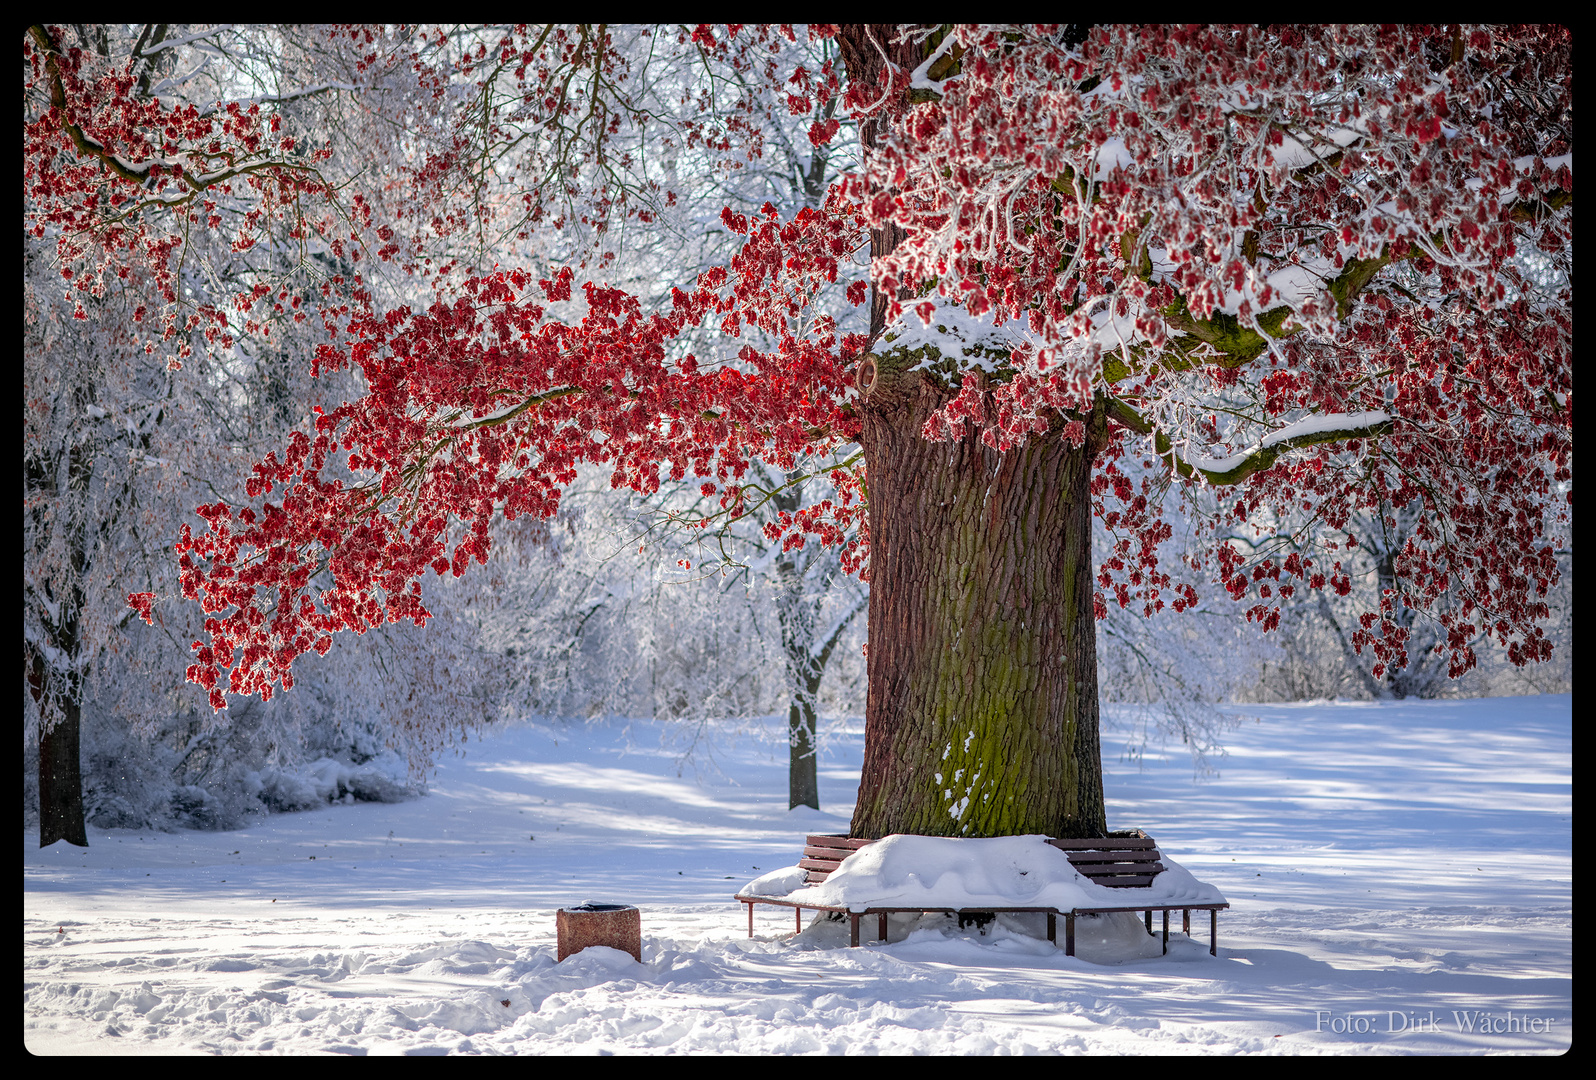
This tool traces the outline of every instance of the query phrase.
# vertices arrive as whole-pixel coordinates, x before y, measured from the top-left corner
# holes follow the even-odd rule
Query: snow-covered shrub
[[[251,788],[253,794],[272,812],[293,812],[314,809],[325,802],[314,786],[303,779],[294,771],[271,768],[266,768],[256,773]]]

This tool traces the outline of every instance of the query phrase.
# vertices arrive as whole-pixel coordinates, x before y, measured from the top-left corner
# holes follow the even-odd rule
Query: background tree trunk
[[[35,701],[40,706],[41,720],[38,763],[40,831],[40,848],[64,839],[77,846],[87,847],[82,785],[80,738],[81,720],[79,686],[51,687],[52,678],[70,682],[71,676],[49,670],[48,663],[40,650],[30,646],[28,681]],[[46,726],[47,703],[53,695],[60,713],[53,725]]]
[[[924,421],[949,395],[934,375],[909,370],[900,349],[898,369],[881,357],[863,409],[863,441],[869,480],[871,579],[865,757],[852,835],[866,837],[903,833],[978,837],[1040,833],[1064,837],[1099,836],[1107,832],[1100,761],[1089,480],[1104,421],[1095,415],[1086,446],[1074,449],[1056,430],[1000,455],[970,431],[953,443],[928,442],[920,435]]]
[[[76,701],[64,704],[65,714],[54,728],[41,733],[39,755],[40,844],[43,848],[63,839],[76,846],[87,847],[82,785],[80,735],[80,711]]]
[[[795,696],[790,705],[789,722],[790,755],[789,766],[789,810],[803,805],[819,810],[818,778],[816,756],[816,715],[812,698]]]
[[[841,574],[840,559],[835,551],[815,544],[780,553],[775,563],[776,605],[785,662],[789,700],[789,810],[803,804],[819,810],[817,759],[817,727],[820,685],[829,661],[849,624],[864,605],[863,599],[848,604],[823,626],[821,620],[832,584]],[[796,512],[801,506],[800,474],[791,471],[781,478],[785,485],[772,500],[776,512]]]
[[[76,439],[66,450],[64,485],[58,457],[25,461],[26,495],[47,494],[29,509],[35,520],[52,515],[64,520],[67,569],[52,592],[52,582],[25,579],[24,603],[38,608],[37,626],[43,640],[28,640],[26,679],[39,715],[39,789],[40,847],[62,840],[87,848],[82,783],[80,739],[83,681],[81,622],[85,604],[84,585],[88,554],[86,524],[79,515],[92,470],[92,452]],[[92,391],[74,397],[75,415],[81,416]]]
[[[786,664],[789,700],[789,810],[803,804],[819,810],[818,783],[815,754],[816,726],[815,691],[818,687],[820,671],[814,663],[812,653],[815,624],[814,599],[805,596],[805,583],[797,552],[783,552],[776,562],[777,612]],[[792,473],[784,478],[789,485],[776,494],[774,505],[779,513],[799,510],[800,496]]]

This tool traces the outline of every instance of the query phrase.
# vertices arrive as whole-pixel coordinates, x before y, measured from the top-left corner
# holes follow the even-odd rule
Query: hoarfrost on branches
[[[213,699],[291,686],[294,658],[330,648],[333,633],[430,618],[420,583],[488,560],[494,520],[555,515],[563,489],[590,465],[642,494],[697,476],[724,512],[741,515],[754,462],[785,472],[809,455],[841,455],[856,436],[862,357],[940,318],[1019,324],[1023,338],[1002,351],[948,349],[939,368],[957,392],[923,432],[935,440],[971,425],[1002,451],[1058,423],[1077,441],[1094,411],[1109,424],[1091,490],[1112,540],[1099,572],[1098,611],[1189,609],[1196,592],[1159,565],[1174,522],[1196,527],[1186,565],[1214,576],[1266,630],[1301,593],[1349,594],[1355,522],[1411,520],[1382,589],[1347,635],[1377,680],[1409,663],[1414,615],[1439,627],[1433,646],[1455,676],[1477,664],[1474,642],[1488,632],[1516,665],[1549,657],[1547,599],[1571,505],[1572,108],[1570,35],[1558,27],[897,27],[879,45],[919,45],[925,62],[842,84],[840,67],[809,52],[837,31],[764,26],[650,31],[546,27],[449,31],[336,30],[304,48],[293,79],[249,96],[217,81],[217,110],[193,102],[204,65],[184,77],[188,103],[138,95],[147,58],[110,59],[43,27],[26,40],[28,228],[52,234],[74,290],[96,296],[123,270],[145,273],[163,300],[152,327],[186,360],[186,332],[224,350],[273,315],[319,323],[312,371],[357,375],[366,394],[322,409],[253,467],[244,499],[207,502],[179,539],[181,591],[208,614],[189,674]],[[858,167],[796,205],[727,206],[713,220],[736,247],[724,261],[619,289],[603,276],[618,258],[602,237],[667,219],[689,162],[758,168],[783,116],[804,118],[811,147],[829,146],[845,118],[872,130]],[[775,537],[840,545],[845,568],[868,573],[863,467],[832,471],[835,494],[780,520]],[[266,239],[303,257],[192,300],[178,281],[183,259],[206,250],[245,257]],[[542,227],[573,229],[594,246],[530,258]],[[332,175],[389,120],[375,157],[388,171]],[[246,31],[215,29],[159,56],[228,50]],[[900,238],[862,270],[855,253],[884,229]],[[868,335],[846,312],[878,296]],[[374,111],[335,109],[348,96]]]

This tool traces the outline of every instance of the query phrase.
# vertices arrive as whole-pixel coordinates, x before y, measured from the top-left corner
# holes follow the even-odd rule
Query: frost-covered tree
[[[856,120],[863,161],[813,209],[722,214],[742,248],[656,304],[567,268],[491,264],[490,222],[565,223],[571,198],[594,196],[588,221],[615,222],[618,200],[652,192],[614,137],[656,121],[626,97],[620,59],[605,28],[483,30],[446,64],[448,33],[415,35],[403,69],[441,87],[435,102],[484,101],[442,116],[446,152],[418,154],[382,203],[315,227],[356,279],[346,306],[313,305],[337,331],[311,361],[318,372],[359,371],[370,392],[326,411],[252,470],[249,507],[211,502],[181,538],[183,590],[213,612],[191,674],[214,698],[291,686],[295,657],[329,649],[335,632],[428,618],[421,581],[489,558],[493,518],[548,517],[587,464],[642,492],[695,475],[729,513],[742,512],[754,460],[782,470],[857,442],[863,460],[829,474],[837,495],[777,517],[771,538],[840,544],[843,566],[869,574],[870,642],[865,766],[854,832],[1095,835],[1106,827],[1099,760],[1096,621],[1113,604],[1148,615],[1198,598],[1159,562],[1175,520],[1193,524],[1200,546],[1185,557],[1216,577],[1266,631],[1301,590],[1347,594],[1355,515],[1422,508],[1391,566],[1395,585],[1358,617],[1352,647],[1373,650],[1375,679],[1411,660],[1409,610],[1439,626],[1450,675],[1475,665],[1474,637],[1487,630],[1516,664],[1543,660],[1558,537],[1571,500],[1571,35],[1560,27],[820,27],[844,63],[784,74],[773,59],[799,36],[786,28],[699,28],[654,39],[718,58],[749,87],[726,123],[674,127],[693,146],[731,147],[772,100],[809,115],[816,145],[835,137],[839,112]],[[216,133],[181,130],[111,168],[99,138],[65,111],[30,129],[55,139],[52,169],[70,152],[132,186],[205,153]],[[410,268],[436,290],[430,304],[389,303],[360,284],[387,267]],[[575,159],[619,172],[592,188],[535,183],[541,163]],[[261,174],[306,200],[338,206],[338,190],[276,159]],[[838,282],[870,315],[867,332],[850,333],[811,301]],[[513,139],[497,127],[488,73],[527,82]],[[711,326],[730,338],[757,329],[734,356],[700,355],[689,343]],[[1116,536],[1106,562],[1092,560],[1092,513]],[[436,267],[420,222],[447,241],[452,260]],[[869,236],[869,274],[851,280],[851,253]],[[1237,525],[1277,539],[1251,548],[1228,537]],[[40,43],[32,69],[65,70]],[[133,116],[134,132],[171,121]],[[1133,478],[1128,457],[1156,463]]]
[[[1170,583],[1156,565],[1162,480],[1131,484],[1116,460],[1133,446],[1165,462],[1167,483],[1237,489],[1227,517],[1282,540],[1253,552],[1218,537],[1209,565],[1266,629],[1277,619],[1278,593],[1349,586],[1340,558],[1353,512],[1421,501],[1426,516],[1394,563],[1401,585],[1360,616],[1353,644],[1376,652],[1375,677],[1409,660],[1402,608],[1423,612],[1444,628],[1451,673],[1468,670],[1477,623],[1486,621],[1519,661],[1546,656],[1544,594],[1557,573],[1546,536],[1567,513],[1572,286],[1542,288],[1514,258],[1521,244],[1566,261],[1571,234],[1571,106],[1568,40],[1561,32],[1445,29],[1061,29],[865,34],[844,56],[877,87],[896,79],[911,106],[880,136],[859,193],[878,225],[872,269],[884,322],[897,310],[918,311],[930,326],[969,327],[976,315],[1017,320],[1029,339],[982,364],[980,328],[952,350],[916,329],[863,365],[865,445],[871,475],[872,595],[921,589],[924,625],[938,627],[871,672],[873,740],[855,829],[921,831],[958,808],[958,830],[1102,829],[1093,693],[1081,662],[1057,662],[1055,648],[1090,648],[1091,567],[1068,543],[1083,527],[1063,524],[1095,495],[1122,538],[1098,575],[1098,602],[1155,609]],[[972,516],[942,515],[948,545],[998,519],[1017,523],[1008,549],[1040,548],[1058,561],[1014,574],[1007,596],[946,581],[953,563],[925,542],[923,480],[899,509],[881,506],[882,465],[943,483],[942,506],[970,505]],[[945,692],[946,657],[979,624],[992,626],[974,658],[1017,656],[1041,640],[1027,607],[1073,613],[1059,643],[1032,652],[1039,680],[1052,665],[1061,699],[1046,718],[1005,725],[1002,681],[977,679],[964,702]],[[1074,750],[1040,754],[1031,781],[992,766],[1029,731],[1074,738]],[[879,569],[880,523],[914,533],[899,589]],[[969,447],[962,479],[935,467],[945,445],[902,438],[907,429]],[[940,744],[957,783],[933,792],[916,779]],[[970,618],[941,615],[960,593],[974,603]],[[1059,800],[1038,814],[1025,791],[1040,787]],[[1038,526],[1063,529],[1064,542],[1030,542]],[[996,549],[977,564],[1020,566]],[[962,743],[953,714],[977,718]],[[882,54],[887,35],[909,52]]]
[[[558,516],[550,522],[523,520],[499,527],[469,615],[481,622],[483,646],[508,656],[519,676],[517,703],[533,714],[558,717],[650,716],[673,723],[672,735],[684,760],[708,752],[719,735],[740,732],[750,716],[783,713],[787,721],[791,805],[819,806],[816,762],[823,684],[827,678],[849,680],[861,665],[838,662],[850,647],[857,662],[867,591],[861,582],[842,573],[836,550],[816,545],[786,551],[762,531],[783,510],[802,510],[807,486],[802,474],[779,474],[755,461],[750,473],[765,487],[735,522],[694,484],[666,482],[652,497],[608,490],[607,476],[589,471],[564,494]],[[840,685],[825,695],[834,707],[861,709],[863,697]],[[718,515],[720,528],[702,527]]]
[[[675,594],[711,566],[724,596],[710,600],[709,586],[685,590],[722,614],[731,596],[741,596],[748,629],[762,642],[766,633],[780,644],[780,654],[770,666],[761,646],[744,645],[742,655],[690,664],[682,656],[661,668],[650,628],[617,633],[608,620],[591,615],[595,601],[580,601],[582,628],[608,627],[608,641],[628,639],[649,659],[656,715],[701,718],[721,713],[734,700],[748,702],[753,670],[769,666],[784,673],[788,696],[791,805],[819,806],[815,767],[817,694],[830,659],[863,604],[864,591],[847,587],[840,605],[832,594],[842,564],[834,548],[773,548],[761,529],[782,513],[795,513],[824,497],[810,477],[814,464],[783,472],[754,459],[749,503],[734,518],[701,494],[696,478],[663,479],[662,491],[637,503],[605,506],[605,513],[652,515],[652,521],[631,526],[679,554],[644,575]],[[835,63],[835,42],[824,39],[788,42],[775,67],[757,74],[713,50],[653,54],[637,65],[635,99],[690,134],[661,157],[660,182],[675,187],[669,204],[651,211],[646,230],[623,224],[621,236],[605,240],[605,277],[654,307],[669,303],[671,292],[682,280],[730,261],[742,241],[722,217],[726,208],[745,214],[770,205],[782,219],[819,209],[829,188],[857,159],[848,124],[838,121],[838,138],[810,140],[810,125],[833,120],[837,103],[834,97],[803,110],[770,107],[769,87]],[[686,328],[676,347],[717,363],[732,360],[742,343],[771,348],[776,342],[756,327],[745,327],[739,339],[728,339],[718,327]],[[843,282],[824,285],[807,299],[811,316],[826,315],[850,328],[862,328],[862,320],[844,298]],[[689,124],[708,114],[755,152],[727,157],[727,143],[692,138]],[[684,521],[701,529],[714,521],[712,544],[679,532]],[[663,596],[650,587],[650,608],[660,611]],[[628,584],[625,610],[641,611]],[[722,617],[704,635],[716,638],[727,623]],[[763,107],[753,107],[761,82],[767,92]],[[685,642],[678,637],[667,652],[679,654]],[[670,689],[661,696],[661,673]],[[638,139],[658,138],[644,129]]]
[[[284,203],[316,191],[313,162],[334,163],[359,125],[327,106],[341,75],[359,63],[319,35],[297,42],[270,27],[33,27],[25,85],[24,262],[24,758],[37,772],[25,784],[25,815],[38,811],[41,842],[86,842],[85,819],[104,825],[233,825],[275,803],[251,788],[295,763],[302,752],[359,751],[378,707],[384,736],[416,773],[444,737],[432,718],[442,714],[465,726],[497,711],[480,707],[479,656],[444,625],[419,649],[418,634],[386,629],[349,655],[302,671],[308,693],[290,706],[247,707],[220,731],[209,709],[197,709],[182,677],[204,616],[193,604],[162,603],[149,627],[125,615],[127,585],[176,598],[179,591],[171,549],[173,526],[206,497],[243,498],[237,462],[259,458],[325,396],[357,392],[344,382],[313,379],[301,358],[318,340],[306,299],[336,295],[339,257],[324,248],[308,252]],[[165,139],[209,130],[212,169],[190,184],[175,161],[168,173],[138,124],[151,116],[168,116]],[[324,152],[304,153],[306,130],[320,134]],[[267,146],[262,136],[287,122],[292,130]],[[393,676],[375,680],[387,657]]]
[[[1372,522],[1360,521],[1352,531],[1361,541],[1345,561],[1350,589],[1344,596],[1322,591],[1298,596],[1294,603],[1282,603],[1279,631],[1271,635],[1278,650],[1264,659],[1257,684],[1238,690],[1245,700],[1269,701],[1338,698],[1467,697],[1485,695],[1570,692],[1572,688],[1572,546],[1555,551],[1560,578],[1544,598],[1550,612],[1543,629],[1555,650],[1550,660],[1535,665],[1514,665],[1504,649],[1486,633],[1478,633],[1471,644],[1477,655],[1477,666],[1457,678],[1449,677],[1445,656],[1430,651],[1438,642],[1439,628],[1415,617],[1410,625],[1412,662],[1404,669],[1387,668],[1382,679],[1371,672],[1378,659],[1369,649],[1360,653],[1352,639],[1361,612],[1377,606],[1384,587],[1388,589],[1391,557],[1406,537],[1400,532],[1385,534]],[[1412,518],[1400,513],[1391,519],[1399,526]]]

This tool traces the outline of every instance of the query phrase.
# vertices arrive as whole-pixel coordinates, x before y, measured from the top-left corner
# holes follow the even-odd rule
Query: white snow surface
[[[1050,907],[1062,912],[1075,908],[1129,906],[1137,902],[1202,904],[1227,902],[1216,887],[1196,880],[1187,870],[1159,852],[1166,871],[1157,875],[1150,886],[1131,893],[1091,882],[1076,871],[1065,854],[1039,835],[980,839],[893,835],[852,854],[820,885],[792,887],[796,866],[768,874],[742,887],[738,896],[758,896],[858,911],[874,907],[922,906],[929,908]]]
[[[979,317],[944,299],[932,296],[907,308],[900,320],[888,330],[888,346],[911,352],[927,344],[934,345],[942,356],[952,355],[947,351],[956,348],[963,353],[962,367],[994,371],[1007,361],[1007,354],[1021,345],[1038,343],[1023,319],[1008,319],[998,325],[994,308]],[[929,303],[933,309],[929,320],[923,319],[916,308]],[[1002,355],[995,357],[989,354],[994,349]],[[922,361],[919,367],[929,367],[928,361]]]
[[[1112,712],[1104,721],[1105,778],[1110,828],[1139,827],[1234,906],[1220,915],[1218,956],[1208,955],[1207,918],[1195,917],[1189,939],[1174,918],[1167,956],[1136,914],[1079,920],[1077,958],[1046,942],[1043,915],[1001,916],[982,933],[943,916],[893,916],[887,942],[847,948],[847,923],[813,918],[796,938],[790,909],[759,907],[752,939],[737,889],[795,860],[806,832],[846,833],[862,760],[860,724],[823,747],[820,811],[786,809],[785,716],[768,721],[768,736],[715,750],[719,769],[695,778],[647,727],[525,726],[489,736],[442,762],[427,797],[400,803],[362,802],[270,817],[242,831],[160,833],[90,828],[88,850],[24,835],[24,1043],[35,1054],[1143,1054],[1560,1053],[1572,1044],[1572,703],[1568,695],[1509,699],[1248,706],[1215,776],[1195,776],[1181,746],[1120,759]],[[556,909],[591,899],[639,906],[643,958],[595,947],[556,964]]]

